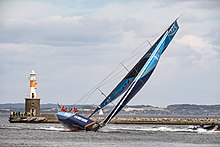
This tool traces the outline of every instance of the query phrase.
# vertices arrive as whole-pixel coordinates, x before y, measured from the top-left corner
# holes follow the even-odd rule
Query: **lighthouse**
[[[37,85],[36,78],[36,74],[33,69],[32,72],[31,72],[29,77],[30,83],[30,98],[33,98],[31,99],[36,98],[36,93]]]
[[[25,98],[25,111],[30,113],[33,116],[40,116],[40,99],[37,94],[37,81],[36,74],[34,70],[33,69],[29,76],[30,86],[30,91],[28,97]]]

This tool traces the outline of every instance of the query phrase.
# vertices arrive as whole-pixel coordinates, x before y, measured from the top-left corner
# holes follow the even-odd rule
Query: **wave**
[[[24,125],[21,124],[17,125],[0,125],[0,129],[4,129],[15,130],[40,130],[55,131],[70,131],[68,130],[61,126],[62,127],[56,126],[46,126],[36,125],[38,126],[34,125]]]
[[[40,130],[44,130],[53,131],[69,131],[67,129],[63,128],[59,128],[51,126],[49,127],[40,127]]]
[[[208,134],[213,133],[220,133],[220,131],[209,130],[209,131],[202,128],[194,129],[193,130],[194,126],[178,126],[180,125],[172,126],[153,125],[128,125],[114,124],[110,124],[104,127],[99,130],[101,132],[111,132],[115,133],[120,132],[142,131],[143,132],[159,132],[157,131],[164,132],[183,132],[200,133],[204,133]],[[12,124],[14,125],[0,125],[0,129],[4,129],[21,130],[39,130],[54,131],[69,132],[70,130],[63,127],[64,126],[58,125],[47,125],[43,124],[33,125],[24,125],[22,124],[16,125]]]
[[[201,133],[220,133],[220,131],[208,130],[207,130],[200,128],[196,130],[191,129],[191,127],[184,127],[184,128],[181,126],[174,126],[176,127],[172,126],[140,126],[142,125],[136,126],[138,125],[132,126],[133,125],[125,126],[127,125],[121,126],[114,125],[110,125],[103,128],[99,130],[102,132],[110,132],[127,131],[144,131],[155,132],[159,131],[164,132],[184,132]]]
[[[1,126],[0,129],[8,129],[21,130],[22,128],[21,127],[11,126]]]

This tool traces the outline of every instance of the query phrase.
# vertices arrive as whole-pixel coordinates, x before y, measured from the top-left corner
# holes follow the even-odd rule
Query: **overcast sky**
[[[75,104],[87,92],[101,81],[121,62],[141,44],[149,38],[165,29],[181,14],[183,14],[178,21],[180,28],[173,40],[163,55],[155,71],[147,83],[137,95],[132,100],[129,104],[140,104],[157,106],[162,107],[172,104],[186,103],[195,104],[220,104],[220,39],[220,1],[216,0],[182,0],[139,0],[135,1],[123,0],[94,0],[90,1],[82,0],[64,0],[60,1],[56,0],[23,0],[0,0],[0,103],[11,103],[24,102],[24,97],[29,93],[29,85],[28,76],[33,68],[37,73],[38,93],[41,98],[41,103],[48,103]],[[99,92],[85,102],[96,105],[104,98]],[[106,95],[113,87],[107,89],[102,87],[100,88]]]

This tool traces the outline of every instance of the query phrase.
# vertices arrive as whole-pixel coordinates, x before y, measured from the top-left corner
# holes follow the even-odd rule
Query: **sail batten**
[[[152,51],[150,55],[144,63],[142,63],[141,69],[139,69],[138,73],[134,78],[134,79],[127,89],[123,96],[118,103],[106,117],[101,123],[103,125],[107,124],[122,108],[133,98],[144,85],[148,80],[152,74],[157,65],[160,58],[160,57],[171,41],[179,28],[178,24],[176,19],[171,25],[156,42],[151,48],[150,50]],[[145,56],[147,54],[146,52]]]

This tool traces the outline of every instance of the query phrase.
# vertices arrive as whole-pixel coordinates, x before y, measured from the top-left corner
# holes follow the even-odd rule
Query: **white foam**
[[[49,127],[42,127],[39,129],[43,130],[56,131],[65,131],[65,128],[58,128],[51,126]]]
[[[180,126],[182,127],[178,126],[150,126],[142,125],[144,126],[140,125],[141,126],[137,125],[133,125],[135,126],[130,125],[126,126],[126,125],[121,126],[120,124],[120,126],[114,125],[111,125],[107,126],[101,129],[100,131],[105,132],[114,132],[122,130],[133,131],[149,131],[154,132],[158,131],[165,132],[187,132],[204,133],[215,133],[220,132],[220,131],[216,131],[212,130],[208,131],[204,129],[200,128],[199,128],[195,130],[192,129],[192,128],[185,126],[187,127]]]

